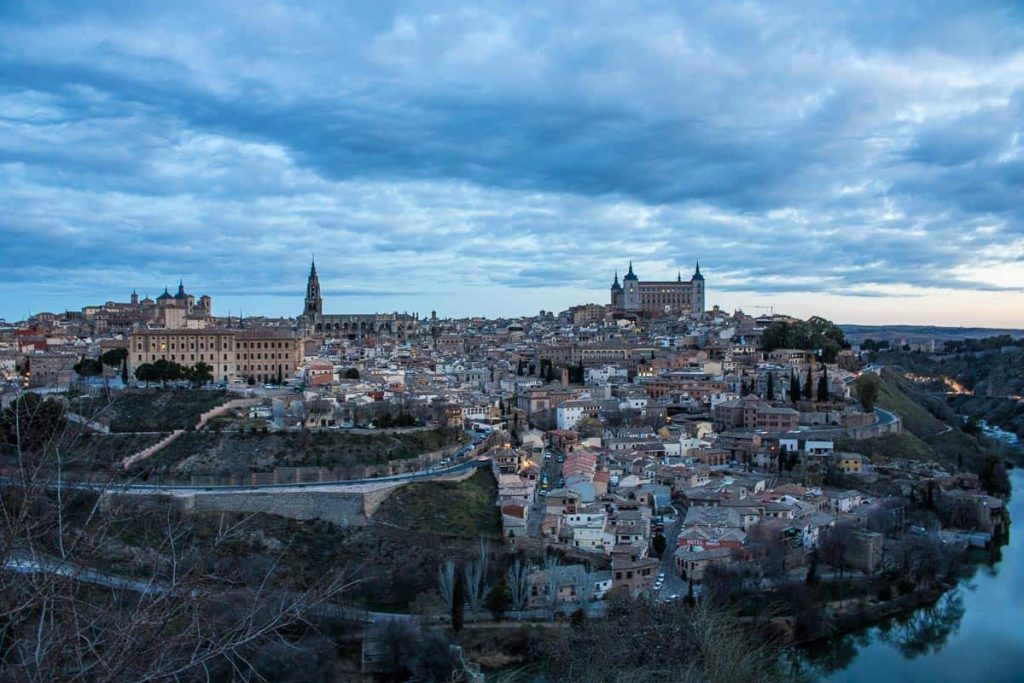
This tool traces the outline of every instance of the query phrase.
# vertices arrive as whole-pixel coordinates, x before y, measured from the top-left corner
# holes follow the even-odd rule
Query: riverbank
[[[1020,680],[1020,662],[1024,660],[1024,626],[1019,618],[1024,612],[1024,535],[1013,534],[1012,527],[1007,537],[986,560],[975,560],[952,587],[931,600],[921,599],[920,604],[897,611],[896,606],[890,606],[891,613],[832,637],[791,648],[793,668],[807,679],[832,683],[859,683],[870,680],[924,680],[957,683],[973,683],[980,675],[979,666],[983,666],[986,683],[1009,683]],[[1024,515],[1024,496],[1016,495],[1007,500],[1010,519]],[[1010,471],[1012,491],[1024,491],[1024,470],[1018,468]],[[979,653],[984,653],[984,664],[979,664]]]

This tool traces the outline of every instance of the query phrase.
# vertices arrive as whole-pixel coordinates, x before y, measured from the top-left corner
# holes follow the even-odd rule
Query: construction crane
[[[770,312],[770,316],[774,317],[774,312],[775,308],[774,305],[769,305],[767,306],[754,306],[754,308],[764,310],[769,310]]]

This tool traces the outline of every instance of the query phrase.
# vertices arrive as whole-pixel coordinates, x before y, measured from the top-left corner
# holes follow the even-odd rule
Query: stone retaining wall
[[[113,500],[151,500],[166,503],[170,501],[185,512],[230,512],[271,514],[299,520],[321,519],[343,526],[364,526],[393,491],[412,482],[403,481],[353,485],[342,485],[313,489],[289,489],[197,491],[171,494],[162,491],[123,493],[107,492],[105,496],[107,505]],[[475,469],[452,475],[418,479],[415,483],[426,481],[462,481],[472,476]]]

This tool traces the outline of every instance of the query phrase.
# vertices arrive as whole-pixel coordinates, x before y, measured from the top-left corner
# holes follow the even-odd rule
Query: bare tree
[[[439,591],[449,611],[451,611],[453,605],[454,589],[456,578],[456,562],[452,559],[448,559],[438,570],[438,583]]]
[[[465,564],[464,570],[467,602],[471,611],[476,611],[481,608],[486,591],[485,581],[490,559],[490,550],[489,545],[485,539],[481,538],[479,542],[477,559],[469,561]]]
[[[517,558],[512,563],[506,572],[506,582],[509,588],[511,602],[514,610],[519,611],[524,609],[528,600],[529,581],[528,583],[529,572],[528,568]]]
[[[704,602],[686,609],[645,598],[631,599],[618,595],[609,601],[606,618],[589,622],[585,628],[565,628],[551,635],[553,642],[542,663],[548,679],[576,683],[630,683],[637,681],[664,683],[723,683],[746,680],[766,682],[782,680],[775,641],[768,634],[755,631],[748,622],[728,611]]]
[[[582,565],[578,571],[574,573],[573,578],[574,589],[579,606],[586,613],[593,599],[595,591],[595,575],[587,565]]]
[[[545,555],[544,561],[544,565],[547,576],[547,589],[549,602],[552,609],[556,609],[559,584],[561,576],[561,567],[557,555],[550,553]]]
[[[821,556],[838,574],[841,582],[844,576],[844,570],[853,548],[854,541],[853,536],[855,529],[852,523],[844,522],[839,522],[825,533],[820,543]]]
[[[119,493],[126,482],[109,480],[91,481],[85,477],[105,465],[99,459],[88,460],[80,437],[82,426],[63,419],[60,399],[20,399],[3,414],[0,456],[0,624],[0,680],[39,681],[138,681],[260,677],[253,657],[265,645],[285,639],[285,633],[310,628],[312,615],[340,594],[348,585],[342,576],[328,576],[308,590],[296,591],[278,582],[278,563],[273,561],[255,581],[227,580],[215,570],[215,550],[236,538],[240,526],[224,522],[210,538],[198,538],[194,524],[185,523],[169,507],[150,500],[149,519],[164,516],[165,524],[154,523],[142,531],[150,542],[144,548],[152,559],[140,565],[147,570],[130,575],[115,574],[108,561],[111,548],[126,545],[127,528],[139,528],[140,506]],[[69,481],[68,463],[74,464],[76,482]]]

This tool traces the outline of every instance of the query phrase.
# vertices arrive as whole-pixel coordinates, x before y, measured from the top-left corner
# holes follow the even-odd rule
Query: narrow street
[[[677,538],[682,524],[682,516],[679,510],[674,508],[674,519],[670,522],[666,520],[664,534],[667,544],[664,552],[660,561],[659,572],[664,573],[664,582],[661,589],[656,593],[657,597],[666,598],[672,595],[682,597],[686,595],[688,587],[687,583],[679,577],[674,565],[674,555],[678,542]]]
[[[557,483],[561,474],[561,465],[557,462],[560,452],[553,449],[546,449],[545,452],[550,452],[552,457],[541,460],[541,481],[545,481],[543,476],[547,477],[548,486],[546,490],[539,486],[527,520],[527,535],[532,538],[540,538],[540,527],[543,520],[546,500],[546,492],[557,488]]]

